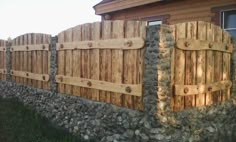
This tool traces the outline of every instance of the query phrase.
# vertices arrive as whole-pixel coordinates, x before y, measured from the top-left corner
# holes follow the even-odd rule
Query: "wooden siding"
[[[165,2],[151,4],[123,10],[110,13],[111,19],[112,20],[125,20],[123,19],[131,20],[133,19],[138,20],[147,19],[147,17],[159,16],[164,15],[169,15],[169,17],[167,21],[166,20],[166,24],[174,24],[183,22],[194,21],[202,21],[211,22],[214,17],[217,14],[214,12],[212,12],[212,8],[228,5],[236,4],[236,0],[181,0],[177,1]]]

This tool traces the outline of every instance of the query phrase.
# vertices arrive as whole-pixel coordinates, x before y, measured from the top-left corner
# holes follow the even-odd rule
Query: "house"
[[[225,30],[229,32],[236,37],[236,0],[104,0],[94,6],[95,12],[97,15],[101,15],[102,20],[144,20],[148,21],[149,25],[164,24],[174,24],[183,22],[194,21],[204,21],[211,22],[222,27]]]

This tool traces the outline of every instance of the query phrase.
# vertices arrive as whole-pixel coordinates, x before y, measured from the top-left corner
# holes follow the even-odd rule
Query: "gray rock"
[[[141,133],[140,136],[143,142],[148,142],[149,138],[145,133]]]
[[[74,128],[75,131],[78,131],[79,129],[78,125],[77,127],[76,125]]]
[[[161,128],[152,128],[150,131],[150,133],[157,134],[163,131],[162,130]]]
[[[153,139],[159,140],[163,140],[165,137],[165,136],[161,134],[157,134],[150,137]]]
[[[139,136],[140,134],[140,130],[136,129],[138,130],[135,130],[135,135]]]
[[[205,128],[211,133],[214,133],[215,131],[215,129],[214,128],[210,126],[210,127]]]
[[[89,140],[89,136],[88,135],[84,135],[84,139],[87,140]]]

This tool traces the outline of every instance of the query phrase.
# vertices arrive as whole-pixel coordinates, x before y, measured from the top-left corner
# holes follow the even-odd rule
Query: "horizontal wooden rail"
[[[0,47],[0,51],[2,52],[6,52],[6,47]]]
[[[11,70],[11,75],[21,77],[35,80],[44,81],[46,82],[49,81],[49,75],[47,74],[37,74],[23,71],[19,71]]]
[[[187,39],[181,39],[177,40],[176,44],[176,48],[178,48],[184,50],[213,50],[225,52],[232,53],[234,46],[233,44],[222,43],[218,42],[212,42],[199,40]]]
[[[85,49],[120,49],[124,50],[135,49],[139,49],[144,47],[145,42],[143,38],[124,38],[122,39],[110,39],[106,40],[88,41],[75,42],[59,43],[57,45],[57,50],[68,50]]]
[[[0,74],[7,74],[7,73],[6,69],[0,69]]]
[[[35,45],[28,45],[16,46],[12,46],[10,50],[11,52],[16,51],[49,51],[50,45],[51,44],[39,44]]]
[[[175,85],[175,94],[179,96],[186,96],[190,95],[201,94],[209,92],[219,91],[220,90],[224,90],[230,88],[232,86],[232,82],[229,80],[225,80],[227,81],[222,81],[214,83],[207,84],[193,85]]]
[[[59,83],[70,85],[78,86],[88,88],[96,89],[100,90],[113,92],[125,94],[136,96],[142,96],[142,84],[120,84],[103,81],[88,79],[81,78],[75,77],[71,77],[67,76],[57,75],[56,78],[56,82]]]

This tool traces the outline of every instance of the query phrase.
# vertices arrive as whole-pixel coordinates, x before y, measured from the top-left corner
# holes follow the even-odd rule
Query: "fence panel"
[[[12,64],[11,69],[12,80],[16,81],[16,83],[19,83],[24,85],[28,85],[36,88],[49,89],[50,89],[49,77],[50,69],[49,67],[50,63],[50,45],[49,47],[50,39],[50,35],[42,34],[35,34],[31,33],[33,34],[26,34],[18,37],[13,40],[12,46],[10,50],[11,52],[11,58]]]
[[[58,70],[56,80],[59,84],[57,90],[61,93],[71,94],[93,100],[100,101],[130,108],[139,109],[143,109],[142,96],[143,71],[144,67],[144,41],[143,39],[146,35],[146,22],[130,21],[131,22],[119,21],[106,21],[102,22],[96,22],[96,23],[80,25],[62,32],[58,34],[58,42],[57,46],[58,54]]]
[[[172,86],[174,91],[172,105],[172,109],[177,111],[190,107],[207,105],[219,102],[226,100],[230,98],[230,87],[232,86],[232,82],[230,80],[230,62],[231,54],[233,49],[233,45],[231,42],[230,35],[219,27],[212,24],[205,22],[199,21],[197,22],[191,22],[172,25],[173,33],[176,42],[176,46],[172,54],[172,62],[174,62],[172,68]]]
[[[6,67],[6,41],[2,40],[0,40],[0,80],[6,80],[6,72],[7,74]]]

